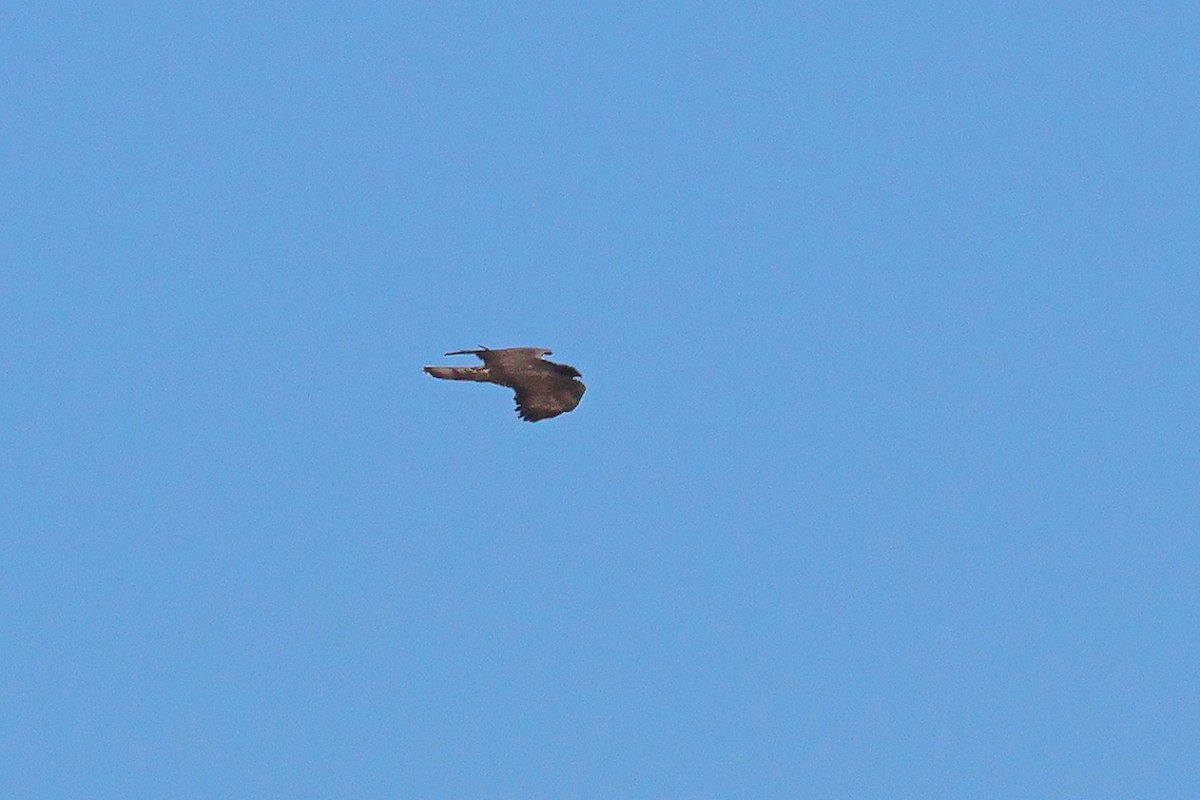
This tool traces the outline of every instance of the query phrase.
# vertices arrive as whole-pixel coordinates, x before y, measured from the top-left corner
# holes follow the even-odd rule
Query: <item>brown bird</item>
[[[427,366],[423,370],[436,378],[493,383],[515,389],[516,412],[522,419],[532,422],[557,416],[576,409],[587,387],[579,379],[582,374],[572,366],[544,360],[541,356],[553,354],[549,349],[526,347],[491,349],[482,346],[477,350],[450,351],[445,355],[475,354],[483,361],[483,366],[469,367],[449,367]]]

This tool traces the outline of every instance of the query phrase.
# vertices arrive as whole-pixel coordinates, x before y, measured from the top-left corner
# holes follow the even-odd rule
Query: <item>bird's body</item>
[[[518,415],[523,419],[532,422],[553,417],[572,410],[577,407],[587,387],[578,378],[582,376],[573,366],[547,361],[541,357],[553,353],[549,349],[525,347],[498,349],[489,349],[481,346],[478,350],[451,351],[445,355],[474,354],[483,361],[483,366],[469,367],[424,367],[427,373],[437,378],[494,383],[514,389]]]

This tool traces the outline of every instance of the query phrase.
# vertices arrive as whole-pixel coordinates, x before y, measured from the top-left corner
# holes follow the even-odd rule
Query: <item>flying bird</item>
[[[424,372],[441,379],[486,382],[508,387],[515,391],[516,410],[521,419],[532,422],[557,416],[576,409],[586,389],[585,384],[579,380],[581,374],[575,367],[546,360],[541,356],[553,354],[549,349],[526,347],[490,349],[481,345],[479,350],[450,351],[446,355],[474,354],[483,361],[483,366],[465,367],[425,366]]]

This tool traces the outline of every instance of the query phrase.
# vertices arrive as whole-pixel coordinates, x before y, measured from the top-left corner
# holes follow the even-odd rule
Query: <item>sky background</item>
[[[341,3],[8,3],[0,20],[0,795],[23,800],[137,798],[1192,798],[1200,796],[1200,501],[1200,335],[1200,9],[1192,2]],[[575,413],[532,425],[518,421],[506,389],[432,381],[420,367],[479,344],[544,346],[581,370],[590,390]]]

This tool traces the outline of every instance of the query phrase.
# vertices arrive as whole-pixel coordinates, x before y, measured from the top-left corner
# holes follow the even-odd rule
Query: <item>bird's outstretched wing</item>
[[[563,413],[571,411],[578,406],[586,388],[583,382],[556,375],[531,375],[522,377],[520,384],[514,387],[517,413],[522,419],[532,422],[557,416]]]

